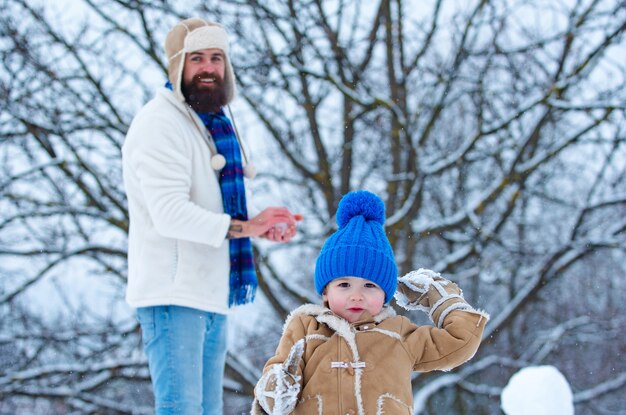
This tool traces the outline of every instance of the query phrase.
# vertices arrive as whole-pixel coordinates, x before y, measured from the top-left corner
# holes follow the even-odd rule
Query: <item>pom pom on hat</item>
[[[345,227],[354,216],[362,216],[367,221],[374,221],[383,225],[385,221],[385,207],[383,201],[377,196],[372,193],[365,191],[357,191],[346,194],[341,200],[336,215],[339,228]]]
[[[385,207],[383,201],[373,193],[366,191],[357,191],[346,194],[340,201],[336,215],[339,229],[327,239],[317,259],[314,279],[316,291],[321,294],[328,283],[334,279],[342,277],[359,277],[374,282],[385,291],[385,302],[391,301],[397,287],[397,268],[391,246],[386,236],[383,226],[385,219]]]

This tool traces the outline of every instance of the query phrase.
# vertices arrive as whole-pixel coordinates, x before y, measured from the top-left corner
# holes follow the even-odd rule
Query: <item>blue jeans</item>
[[[183,414],[223,415],[223,384],[227,342],[227,315],[207,312],[191,308],[168,305],[137,308],[137,317],[141,325],[144,350],[147,355],[155,398],[155,409],[157,415]]]

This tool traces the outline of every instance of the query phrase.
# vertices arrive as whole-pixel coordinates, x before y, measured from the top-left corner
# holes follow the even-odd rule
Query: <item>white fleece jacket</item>
[[[217,172],[211,168],[210,138],[200,119],[168,89],[162,88],[136,115],[129,129],[122,150],[124,184],[128,200],[130,220],[128,258],[128,281],[126,300],[133,307],[161,305],[180,305],[212,312],[228,313],[229,275],[229,244],[225,238],[231,217],[224,213]]]

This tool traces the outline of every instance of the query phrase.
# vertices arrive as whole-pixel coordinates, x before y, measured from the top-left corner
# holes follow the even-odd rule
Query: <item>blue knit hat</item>
[[[391,246],[384,231],[383,225],[385,221],[385,207],[383,201],[373,193],[366,191],[356,191],[346,194],[340,201],[336,216],[339,229],[327,239],[323,246],[316,263],[315,274],[315,289],[321,295],[326,285],[334,279],[342,277],[359,277],[374,282],[385,291],[385,303],[389,302],[393,297],[397,287],[397,268]]]

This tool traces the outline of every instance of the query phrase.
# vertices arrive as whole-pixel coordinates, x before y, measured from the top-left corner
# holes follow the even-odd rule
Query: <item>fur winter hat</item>
[[[165,49],[168,59],[168,77],[176,95],[181,101],[185,100],[182,90],[183,70],[186,54],[203,49],[214,48],[222,50],[225,55],[225,66],[224,83],[226,91],[226,103],[230,103],[235,98],[235,82],[233,69],[228,55],[229,51],[228,34],[220,24],[197,18],[190,18],[180,22],[170,30],[165,41]]]
[[[340,201],[336,216],[339,229],[326,240],[317,259],[314,279],[316,291],[321,295],[326,285],[334,279],[342,277],[358,277],[372,281],[382,288],[385,292],[385,303],[389,302],[393,297],[397,287],[397,268],[391,246],[387,238],[383,227],[385,220],[385,207],[383,201],[373,193],[366,191],[357,191],[346,194]]]

